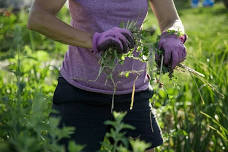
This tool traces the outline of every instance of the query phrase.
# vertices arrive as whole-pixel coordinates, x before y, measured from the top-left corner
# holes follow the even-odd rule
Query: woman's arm
[[[169,71],[172,72],[175,67],[181,62],[185,60],[186,54],[186,49],[184,45],[185,42],[187,38],[185,32],[184,33],[184,28],[180,19],[177,13],[173,0],[150,0],[150,5],[158,20],[160,28],[162,33],[158,44],[158,48],[163,51],[163,55],[159,54],[156,51],[155,55],[155,59],[158,65],[160,66],[162,56],[164,57],[163,64],[164,62],[164,66],[168,67]],[[168,30],[174,30],[182,33],[185,34],[181,36],[174,34],[169,34],[166,32],[164,32]]]
[[[179,31],[183,33],[184,33],[184,28],[180,19],[177,13],[173,0],[150,0],[150,6],[152,10],[156,16],[158,20],[161,32],[163,32],[169,30],[174,30]]]
[[[31,9],[27,27],[32,30],[36,31],[50,38],[69,45],[77,46],[87,48],[92,48],[92,33],[90,33],[78,30],[65,23],[57,18],[56,16],[59,11],[63,6],[66,1],[67,0],[35,0]]]

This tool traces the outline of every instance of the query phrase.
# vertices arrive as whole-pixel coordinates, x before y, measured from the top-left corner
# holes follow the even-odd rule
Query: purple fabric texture
[[[75,28],[95,34],[96,32],[101,33],[109,30],[115,27],[119,27],[120,23],[130,21],[137,21],[137,27],[140,28],[147,14],[148,8],[148,4],[147,0],[69,0],[69,6],[72,19],[71,24]],[[101,93],[108,94],[113,94],[113,87],[111,80],[106,80],[106,75],[103,71],[96,81],[95,80],[99,72],[100,66],[98,63],[99,57],[93,53],[96,50],[89,49],[73,46],[69,46],[69,49],[66,53],[60,70],[61,74],[68,82],[74,86],[84,90]],[[119,74],[122,71],[136,70],[137,71],[144,70],[139,76],[136,82],[135,87],[135,91],[137,92],[145,90],[149,87],[149,77],[146,70],[147,68],[147,64],[133,59],[126,58],[125,64],[121,65],[117,65],[117,66],[113,73],[113,80],[117,83],[117,87],[116,94],[124,94],[131,93],[136,74],[130,74],[128,78],[120,77]]]
[[[186,54],[186,49],[184,45],[185,40],[186,42],[187,36],[185,36],[185,39],[181,38],[174,34],[170,34],[166,32],[163,32],[160,38],[159,45],[158,43],[158,48],[163,51],[164,51],[164,65],[173,69],[181,62],[185,60]],[[161,62],[160,61],[161,56],[159,56],[156,52],[156,58],[155,58],[157,63]]]
[[[98,53],[104,51],[110,47],[115,47],[119,53],[127,53],[130,48],[133,48],[133,44],[132,46],[131,42],[134,41],[134,40],[130,31],[129,30],[117,27],[113,27],[115,28],[111,28],[111,29],[101,33],[96,32],[93,36],[93,49],[94,53]]]

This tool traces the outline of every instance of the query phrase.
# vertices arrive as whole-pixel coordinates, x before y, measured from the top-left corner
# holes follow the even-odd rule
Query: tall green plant
[[[114,118],[114,121],[106,121],[105,124],[110,126],[111,127],[110,132],[107,132],[102,143],[102,144],[101,148],[99,152],[128,152],[131,145],[132,149],[132,152],[142,152],[146,150],[150,145],[138,139],[128,138],[124,135],[127,133],[123,130],[128,129],[132,130],[135,129],[133,126],[126,124],[125,125],[122,121],[127,112],[123,113],[115,112],[114,110],[113,114]]]
[[[14,44],[18,44],[15,47],[16,55],[15,59],[11,60],[10,70],[13,75],[11,80],[7,80],[6,83],[4,77],[0,76],[0,83],[1,87],[0,92],[0,151],[4,151],[27,152],[38,152],[42,151],[47,152],[65,152],[64,147],[58,143],[62,138],[68,138],[75,128],[70,127],[58,128],[59,122],[59,118],[50,117],[49,115],[51,112],[51,105],[50,98],[47,96],[43,85],[39,83],[43,83],[48,74],[47,70],[43,70],[39,69],[35,66],[31,66],[29,71],[23,61],[27,59],[24,53],[24,42],[21,36],[22,29],[18,25],[13,33],[15,33]],[[69,148],[75,152],[77,148],[79,152],[83,148],[72,143],[71,143]]]

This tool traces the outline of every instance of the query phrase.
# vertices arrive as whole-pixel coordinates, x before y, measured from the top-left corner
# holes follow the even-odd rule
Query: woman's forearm
[[[65,44],[81,47],[88,48],[92,48],[92,34],[94,33],[90,33],[78,30],[74,28],[60,20],[53,14],[37,7],[33,8],[30,14],[30,15],[28,23],[28,28],[32,30],[36,31],[54,40],[61,42]]]
[[[156,16],[157,17],[161,32],[163,32],[169,30],[174,30],[179,31],[183,33],[184,33],[184,27],[179,17],[174,4],[173,0],[150,0],[150,6],[152,9],[152,10]]]

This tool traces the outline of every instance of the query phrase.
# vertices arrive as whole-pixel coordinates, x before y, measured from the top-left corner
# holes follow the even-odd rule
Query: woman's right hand
[[[110,48],[112,48],[116,49],[118,53],[127,53],[129,50],[130,49],[134,48],[135,42],[133,37],[130,31],[126,29],[117,27],[113,27],[113,28],[101,33],[96,32],[93,36],[93,51],[95,54],[98,53],[105,51]]]

